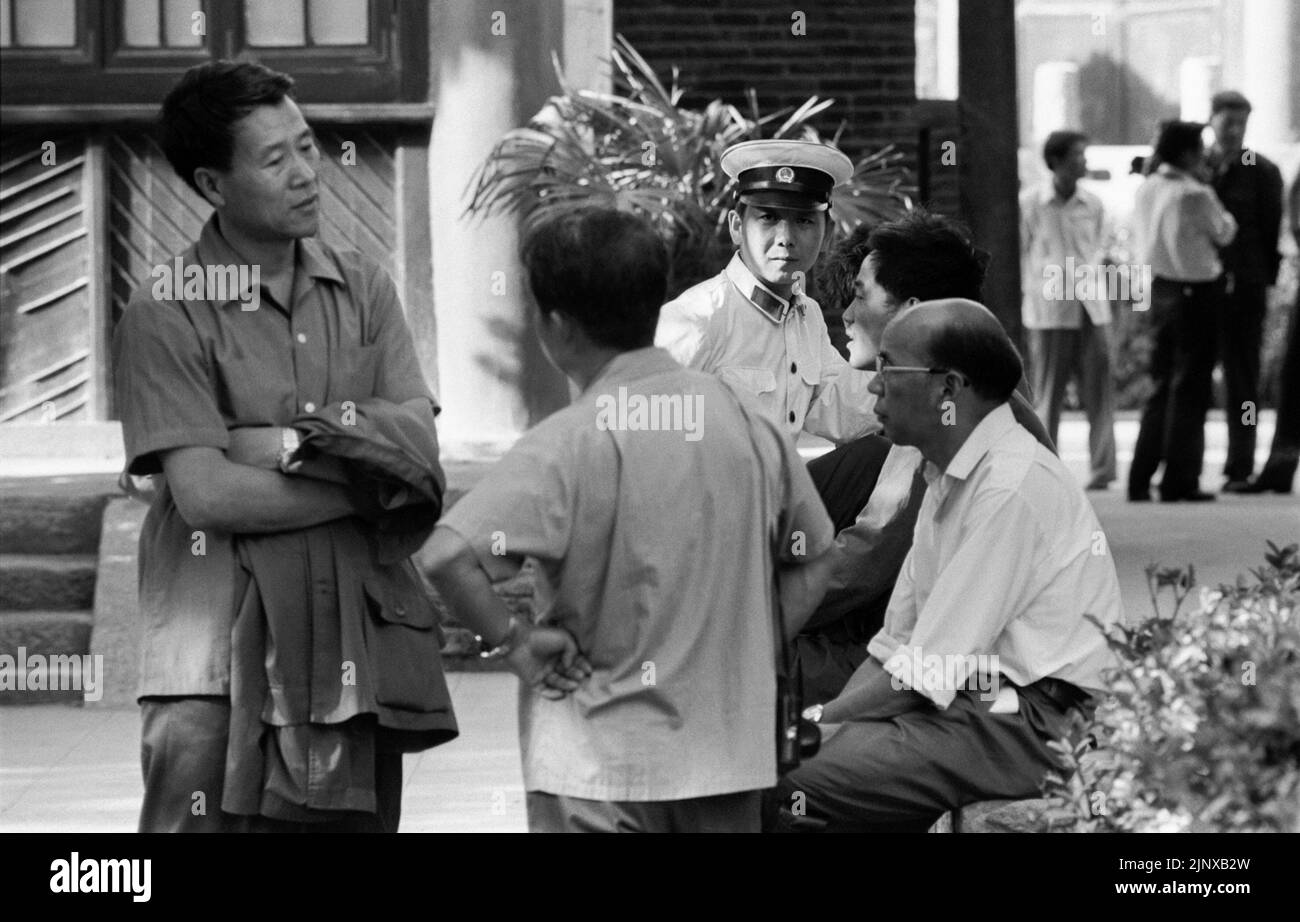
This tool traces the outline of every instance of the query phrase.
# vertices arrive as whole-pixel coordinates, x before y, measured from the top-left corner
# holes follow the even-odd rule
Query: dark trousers
[[[762,791],[750,791],[673,801],[647,802],[600,801],[530,791],[525,794],[529,831],[535,833],[586,832],[726,833],[760,832],[761,826]]]
[[[1150,368],[1154,389],[1143,412],[1129,476],[1129,493],[1145,493],[1162,460],[1165,466],[1159,492],[1166,498],[1175,498],[1198,490],[1204,452],[1204,422],[1211,400],[1212,374],[1216,356],[1215,311],[1223,290],[1222,280],[1205,283],[1183,283],[1157,277],[1152,284],[1151,318],[1155,339]]]
[[[1067,683],[1046,679],[1019,690],[1020,710],[1013,714],[993,714],[978,692],[962,691],[944,711],[922,702],[915,709],[889,719],[870,719],[845,722],[825,741],[817,754],[781,779],[765,817],[769,832],[925,832],[944,812],[977,801],[1038,797],[1046,772],[1060,769],[1047,742],[1065,735],[1070,725],[1072,707],[1088,706],[1085,694]]]
[[[882,625],[888,598],[887,592],[883,599],[857,600],[847,603],[827,598],[811,618],[815,621],[832,607],[844,610],[841,617],[799,634],[791,645],[792,667],[798,680],[804,706],[828,702],[839,694],[866,656],[866,644]],[[892,443],[879,435],[870,435],[843,445],[809,462],[809,474],[821,497],[837,533],[852,525],[872,494]]]
[[[321,822],[287,822],[263,817],[228,814],[221,810],[230,720],[230,703],[227,697],[142,698],[142,766],[145,789],[139,827],[139,832],[396,832],[400,819],[402,776],[402,754],[380,751],[376,758],[376,791],[379,807],[377,814],[350,812],[323,817]]]
[[[1255,424],[1259,406],[1260,355],[1263,325],[1267,307],[1266,286],[1259,283],[1245,283],[1237,279],[1217,305],[1217,333],[1226,394],[1226,412],[1228,444],[1224,473],[1228,480],[1247,480],[1253,471],[1257,428]]]
[[[1272,488],[1290,488],[1300,465],[1300,295],[1291,315],[1288,343],[1281,370],[1275,430],[1268,459],[1258,479]]]

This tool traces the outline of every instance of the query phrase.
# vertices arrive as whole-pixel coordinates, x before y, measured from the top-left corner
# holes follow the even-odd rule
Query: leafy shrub
[[[616,92],[608,94],[570,88],[556,62],[562,93],[551,98],[526,126],[510,130],[491,151],[472,180],[468,214],[521,214],[526,229],[553,214],[595,204],[641,214],[658,228],[673,257],[672,295],[722,269],[733,249],[725,227],[734,184],[720,168],[721,154],[734,143],[761,138],[821,140],[810,122],[835,102],[813,96],[795,109],[760,115],[756,92],[748,90],[749,113],[715,98],[701,111],[680,106],[683,90],[674,82],[667,88],[627,40],[620,35],[610,53]],[[910,207],[910,176],[901,164],[904,154],[889,147],[858,160],[852,180],[836,192],[833,212],[839,232],[898,216]]]
[[[1047,817],[1054,830],[1089,832],[1211,831],[1216,832],[1275,831],[1300,832],[1300,558],[1297,544],[1281,549],[1270,543],[1265,566],[1213,592],[1205,588],[1193,599],[1194,570],[1147,568],[1154,615],[1134,627],[1115,627],[1107,636],[1120,664],[1110,675],[1110,695],[1089,723],[1079,717],[1069,737],[1053,745],[1066,767],[1048,778],[1045,794],[1050,804]],[[1161,599],[1172,595],[1172,610],[1164,614]]]

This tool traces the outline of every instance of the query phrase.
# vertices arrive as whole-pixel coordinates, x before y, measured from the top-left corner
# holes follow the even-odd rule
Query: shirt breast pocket
[[[773,370],[757,367],[730,366],[719,369],[718,376],[725,383],[737,390],[753,395],[766,407],[771,408],[775,407],[776,378]]]

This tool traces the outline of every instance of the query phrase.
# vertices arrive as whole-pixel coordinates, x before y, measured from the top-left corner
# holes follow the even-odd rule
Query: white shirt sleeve
[[[1209,235],[1216,246],[1228,246],[1236,236],[1238,226],[1232,215],[1222,204],[1215,193],[1207,188],[1204,195],[1200,196],[1201,212],[1200,216],[1208,230]]]
[[[863,371],[851,367],[830,342],[829,338],[823,330],[821,347],[822,363],[820,382],[814,390],[803,426],[804,430],[838,444],[843,444],[879,430],[881,426],[874,412],[876,397],[867,389],[875,373]]]
[[[665,304],[661,309],[654,342],[655,346],[665,349],[679,363],[689,368],[702,369],[707,351],[707,329],[710,317],[689,311],[680,298]]]
[[[952,664],[970,662],[969,657],[991,654],[997,637],[1025,606],[1038,584],[1038,550],[1050,545],[1029,502],[1018,494],[1000,491],[985,495],[965,512],[959,548],[935,579],[927,598],[915,616],[915,625],[907,642],[899,642],[884,661],[884,668],[907,687],[929,698],[941,709],[950,705],[965,677],[958,666],[954,675]],[[890,624],[899,592],[911,588],[914,550],[897,585],[886,624]],[[956,677],[954,685],[935,681],[932,671],[924,666],[929,662],[944,663],[939,675]],[[997,569],[988,567],[990,547],[1006,549],[998,558],[1005,564]]]

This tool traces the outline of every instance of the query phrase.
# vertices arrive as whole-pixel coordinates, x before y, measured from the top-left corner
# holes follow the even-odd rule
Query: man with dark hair
[[[899,445],[913,446],[925,457],[926,492],[911,549],[894,590],[883,627],[870,639],[869,655],[837,698],[807,714],[824,726],[822,749],[779,782],[770,827],[783,831],[924,831],[946,811],[978,800],[1035,797],[1045,773],[1058,767],[1049,745],[1067,731],[1073,709],[1087,710],[1110,661],[1106,638],[1085,616],[1110,626],[1122,618],[1117,576],[1096,516],[1061,461],[1017,424],[1006,402],[1021,376],[1019,356],[996,318],[979,303],[955,299],[918,304],[900,312],[884,329],[873,386],[885,434]]]
[[[1078,185],[1087,172],[1086,153],[1088,138],[1076,131],[1055,131],[1047,137],[1042,153],[1052,176],[1051,181],[1021,194],[1022,317],[1029,343],[1037,411],[1053,441],[1057,438],[1062,407],[1070,378],[1077,376],[1080,397],[1089,421],[1090,474],[1086,489],[1105,489],[1116,478],[1116,452],[1113,426],[1114,392],[1111,376],[1111,307],[1102,280],[1109,230],[1104,207],[1098,197]],[[1082,273],[1088,279],[1087,290],[1075,286]]]
[[[1150,501],[1150,482],[1163,460],[1164,470],[1159,492],[1163,502],[1214,500],[1214,494],[1201,491],[1199,483],[1204,451],[1204,422],[1211,398],[1212,374],[1216,353],[1215,310],[1224,293],[1222,265],[1218,250],[1234,239],[1238,225],[1211,188],[1196,177],[1203,168],[1202,124],[1172,120],[1163,126],[1155,150],[1159,166],[1137,190],[1133,215],[1135,251],[1153,273],[1150,318],[1156,337],[1149,370],[1155,386],[1143,412],[1128,479],[1129,501]]]
[[[529,270],[534,298],[541,314],[548,318],[558,310],[581,325],[598,345],[628,351],[643,348],[654,336],[668,272],[668,256],[658,236],[644,234],[645,226],[613,211],[587,213],[586,219],[557,222],[547,228],[547,232],[533,234],[525,240],[521,255],[524,264]],[[584,259],[570,258],[574,251],[584,252]],[[595,246],[581,234],[594,235]],[[609,238],[598,236],[608,230]]]
[[[522,252],[537,306],[535,330],[546,356],[582,390],[576,400],[535,427],[446,515],[421,554],[421,565],[450,606],[480,633],[513,648],[539,630],[508,614],[489,581],[514,574],[526,555],[539,561],[552,604],[542,617],[573,635],[542,679],[553,700],[521,685],[520,730],[529,827],[533,831],[757,831],[762,793],[777,780],[773,728],[778,620],[789,635],[798,629],[823,593],[832,528],[786,429],[741,389],[734,390],[713,375],[683,368],[653,343],[656,316],[666,287],[668,257],[650,224],[626,213],[591,208],[555,217],[534,230]]]
[[[848,346],[847,333],[843,323],[843,316],[853,297],[854,282],[864,259],[869,251],[867,239],[874,226],[864,223],[854,227],[849,235],[840,239],[821,256],[815,266],[811,278],[812,292],[822,309],[830,340],[837,352],[844,354]]]
[[[1283,185],[1280,169],[1257,151],[1243,147],[1251,106],[1247,98],[1237,91],[1222,91],[1212,97],[1210,124],[1216,139],[1207,159],[1215,192],[1238,226],[1237,236],[1221,252],[1225,277],[1225,295],[1216,305],[1217,332],[1226,393],[1227,449],[1224,492],[1247,492],[1254,465],[1259,398],[1260,356],[1263,325],[1267,309],[1267,287],[1276,283],[1281,260],[1278,244],[1281,230]]]
[[[372,259],[315,240],[319,222],[318,152],[314,135],[291,96],[292,79],[255,63],[219,61],[190,68],[163,104],[159,128],[162,146],[181,178],[214,209],[197,241],[134,294],[115,332],[114,365],[129,475],[164,475],[141,531],[140,594],[144,632],[140,683],[144,787],[140,831],[396,831],[400,817],[403,752],[428,748],[457,734],[439,661],[434,612],[385,510],[405,511],[417,547],[437,518],[442,488],[434,423],[437,406],[425,382],[392,280]],[[399,489],[425,497],[417,506],[390,494],[385,505],[377,498],[397,466],[406,472]],[[252,280],[242,291],[225,284],[230,278]],[[327,456],[304,460],[307,448]]]
[[[836,696],[866,656],[866,644],[881,626],[894,582],[911,543],[913,527],[926,489],[919,452],[878,435],[868,435],[812,460],[807,466],[836,528],[833,574],[825,598],[794,643],[794,661],[805,704],[823,703]],[[844,321],[849,338],[849,364],[858,369],[874,368],[877,347],[884,325],[900,310],[921,300],[945,296],[975,298],[980,293],[986,260],[962,227],[952,219],[917,209],[900,218],[874,227],[866,236]],[[1028,401],[1018,391],[1010,402],[1017,420],[1050,448],[1050,440]]]

